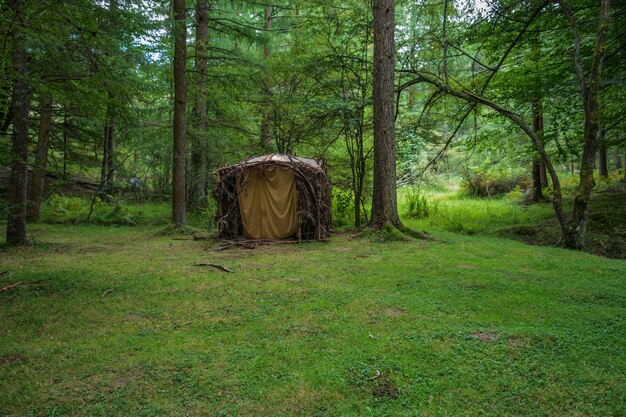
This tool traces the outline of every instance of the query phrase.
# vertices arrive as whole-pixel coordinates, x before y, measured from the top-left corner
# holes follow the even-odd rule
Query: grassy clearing
[[[474,198],[452,193],[433,193],[424,195],[428,206],[428,217],[413,219],[407,219],[407,224],[419,228],[433,228],[470,235],[479,234],[492,234],[500,229],[520,225],[535,224],[555,217],[550,203],[527,205],[521,204],[518,199],[512,199],[503,197],[497,198]],[[401,198],[402,209],[409,203]]]
[[[562,234],[551,203],[524,204],[520,192],[514,192],[504,196],[493,198],[478,198],[468,197],[456,192],[433,192],[419,193],[409,190],[403,190],[400,194],[400,210],[404,215],[405,224],[417,230],[441,230],[470,235],[478,234],[503,237],[538,245],[555,246],[559,243]],[[626,259],[626,193],[622,191],[608,191],[593,193],[590,208],[586,250],[598,255],[621,259]],[[564,201],[565,214],[570,213],[574,198],[570,194]]]
[[[157,235],[158,228],[69,225],[43,225],[30,228],[40,243],[33,248],[1,250],[0,271],[0,287],[21,280],[21,286],[0,294],[0,415],[90,415],[206,415],[210,416],[253,415],[361,416],[366,415],[518,415],[623,416],[626,287],[625,262],[483,236],[470,237],[443,232],[437,235],[446,243],[399,242],[380,244],[346,235],[334,237],[329,244],[282,245],[216,252],[214,243]],[[231,274],[192,265],[203,260],[227,265],[235,271]]]

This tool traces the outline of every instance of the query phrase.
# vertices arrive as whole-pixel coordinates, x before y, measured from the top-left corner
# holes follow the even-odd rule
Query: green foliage
[[[412,187],[407,189],[404,193],[404,214],[407,218],[411,218],[415,219],[428,217],[429,213],[429,203],[425,194],[420,193],[419,189],[415,187]]]
[[[333,187],[332,192],[332,219],[335,227],[341,228],[354,225],[354,198],[352,192],[349,190],[344,190],[337,187]]]
[[[505,167],[499,164],[491,164],[489,158],[479,166],[468,169],[465,174],[461,186],[462,190],[469,196],[474,197],[491,197],[505,194],[519,188],[520,184],[529,184],[524,176],[519,173],[519,170],[515,170]]]
[[[91,223],[105,225],[120,225],[131,226],[141,224],[165,224],[169,218],[169,205],[164,203],[135,205],[131,205],[120,199],[107,203],[96,196],[90,220]],[[69,224],[86,223],[90,208],[91,200],[86,198],[54,195],[43,203],[41,220],[46,223],[57,224]]]

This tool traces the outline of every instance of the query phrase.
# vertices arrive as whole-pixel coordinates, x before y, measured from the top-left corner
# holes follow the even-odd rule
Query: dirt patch
[[[406,314],[406,309],[398,307],[389,307],[382,310],[382,315],[389,317],[398,317]]]
[[[5,365],[11,365],[17,363],[22,362],[25,360],[25,356],[22,352],[18,354],[10,355],[0,359],[0,364]]]
[[[499,338],[499,335],[495,332],[475,332],[470,334],[470,337],[474,338],[486,343],[492,343],[496,342]]]
[[[132,378],[124,377],[120,377],[115,379],[112,381],[113,386],[120,387],[126,385],[131,379]]]
[[[398,388],[396,382],[387,375],[381,375],[381,377],[376,380],[374,388],[372,390],[372,396],[381,399],[395,399],[399,397],[399,393]]]
[[[528,340],[526,337],[520,336],[513,336],[508,338],[507,338],[506,342],[509,347],[516,348],[520,348],[525,346],[528,345]]]
[[[460,264],[462,265],[457,265],[456,268],[461,269],[467,270],[474,269],[474,266],[470,264]]]

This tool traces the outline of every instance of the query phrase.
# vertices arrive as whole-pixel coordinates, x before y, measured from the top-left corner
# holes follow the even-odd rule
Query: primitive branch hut
[[[331,189],[326,166],[322,161],[288,155],[272,154],[252,158],[217,170],[217,183],[214,193],[218,208],[217,219],[220,238],[234,240],[246,239],[263,240],[294,239],[303,240],[324,240],[329,237],[331,225]]]

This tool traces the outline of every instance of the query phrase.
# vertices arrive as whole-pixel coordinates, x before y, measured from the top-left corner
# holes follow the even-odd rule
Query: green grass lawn
[[[29,228],[38,244],[30,249],[0,249],[0,274],[0,287],[16,282],[22,285],[0,294],[0,415],[153,416],[278,416],[289,415],[316,416],[523,416],[624,416],[625,359],[626,262],[554,248],[533,246],[488,236],[466,236],[437,231],[438,242],[406,242],[378,243],[348,235],[335,236],[330,243],[266,246],[217,252],[215,242],[159,236],[153,228],[70,225],[42,225]],[[233,268],[234,274],[192,264],[210,261]]]

